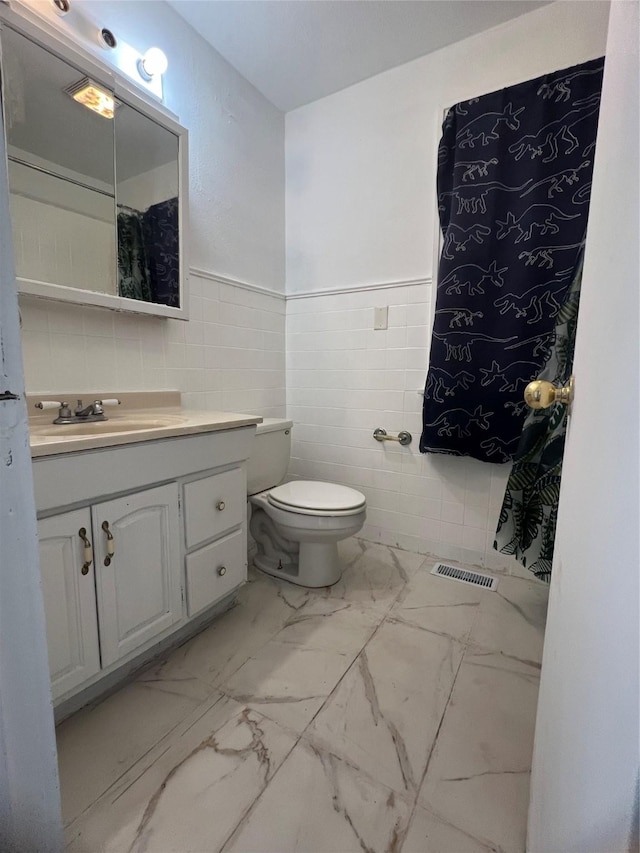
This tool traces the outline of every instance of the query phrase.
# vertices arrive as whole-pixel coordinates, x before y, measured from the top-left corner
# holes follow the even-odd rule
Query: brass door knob
[[[572,403],[574,395],[574,377],[571,375],[568,385],[558,388],[554,386],[551,382],[543,380],[537,380],[529,383],[526,387],[524,393],[524,399],[528,406],[534,409],[546,408],[555,403],[559,403],[569,405]]]

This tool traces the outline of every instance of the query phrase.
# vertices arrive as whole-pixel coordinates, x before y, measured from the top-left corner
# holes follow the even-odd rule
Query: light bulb
[[[157,75],[161,75],[165,73],[168,67],[168,61],[164,52],[159,47],[153,47],[148,49],[142,58],[138,62],[138,70],[143,79],[148,81]]]

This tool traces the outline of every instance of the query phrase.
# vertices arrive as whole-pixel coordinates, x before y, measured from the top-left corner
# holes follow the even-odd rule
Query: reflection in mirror
[[[179,211],[178,200],[179,178],[178,163],[179,141],[176,135],[126,104],[120,104],[115,114],[117,223],[118,243],[118,287],[120,296],[177,307],[180,303],[179,246]]]
[[[73,99],[71,92],[84,82],[82,72],[6,26],[2,32],[2,82],[9,164],[10,201],[16,271],[18,278],[116,294],[114,170],[114,121]],[[95,102],[96,92],[89,91],[87,96]],[[104,89],[106,101],[112,96]]]

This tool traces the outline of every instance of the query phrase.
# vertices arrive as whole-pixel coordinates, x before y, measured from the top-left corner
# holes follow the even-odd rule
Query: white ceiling
[[[508,0],[168,0],[174,9],[188,22],[233,66],[279,109],[287,111],[337,91],[362,80],[545,5],[544,1]]]

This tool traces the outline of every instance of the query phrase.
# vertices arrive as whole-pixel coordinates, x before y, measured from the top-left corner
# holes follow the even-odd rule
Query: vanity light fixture
[[[119,105],[112,94],[102,88],[99,84],[87,77],[66,88],[65,92],[71,96],[74,100],[104,117],[113,120],[116,107]]]
[[[98,32],[98,44],[105,49],[115,49],[118,43],[117,39],[113,32],[105,27]]]
[[[151,81],[154,77],[159,76],[165,73],[168,67],[168,60],[164,52],[159,47],[151,47],[146,52],[138,61],[137,66],[140,76],[146,81]]]
[[[70,0],[52,0],[52,3],[57,14],[62,16],[67,14],[70,10],[71,5]]]

